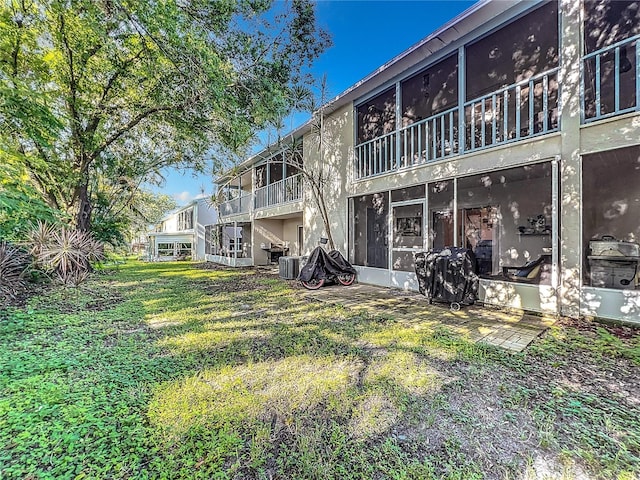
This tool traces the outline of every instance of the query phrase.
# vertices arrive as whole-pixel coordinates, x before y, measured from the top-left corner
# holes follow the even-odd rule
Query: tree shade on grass
[[[395,319],[391,311],[377,315],[355,314],[344,308],[300,300],[295,286],[251,270],[205,269],[186,262],[146,264],[131,262],[95,277],[81,290],[51,290],[23,307],[0,310],[0,469],[3,478],[161,478],[464,479],[535,478],[544,472],[570,478],[586,471],[590,478],[633,479],[640,471],[640,429],[637,381],[640,364],[640,335],[631,328],[605,327],[583,322],[562,322],[520,355],[474,344],[444,328],[438,320],[441,311],[411,321]]]

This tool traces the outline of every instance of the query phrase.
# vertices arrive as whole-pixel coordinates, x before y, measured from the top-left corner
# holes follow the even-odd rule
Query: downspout
[[[560,308],[559,269],[559,254],[558,250],[559,246],[559,174],[559,166],[561,159],[561,155],[556,155],[552,161],[552,267],[551,284],[556,296],[556,307],[557,313],[560,313],[559,306]]]
[[[237,243],[238,239],[237,234],[237,221],[234,221],[233,224],[234,245],[234,266],[237,266],[237,257],[238,247]]]
[[[457,176],[453,180],[453,208],[452,206],[453,214],[453,228],[454,232],[453,241],[453,246],[456,247],[458,246],[458,229],[457,200],[458,187],[457,184]]]
[[[464,107],[466,92],[465,77],[466,73],[465,62],[465,53],[464,46],[461,46],[458,50],[458,153],[461,154],[465,151],[465,119],[464,115],[465,111]]]

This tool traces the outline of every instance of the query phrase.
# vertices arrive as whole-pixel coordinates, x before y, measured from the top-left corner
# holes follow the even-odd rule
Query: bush
[[[28,253],[16,246],[7,242],[3,241],[0,244],[0,299],[4,305],[9,300],[14,298],[26,288],[26,281],[25,276],[31,264],[31,258]]]
[[[88,232],[73,230],[64,227],[60,228],[40,222],[29,236],[29,244],[31,248],[31,252],[39,265],[59,279],[64,284],[70,286],[77,286],[84,281],[93,269],[92,265],[104,259],[104,246]]]
[[[63,212],[54,209],[47,205],[38,191],[28,182],[29,176],[23,167],[20,159],[4,155],[2,149],[0,148],[0,192],[0,238],[15,243],[23,241],[32,227],[34,222],[38,220],[44,222],[55,223],[63,220],[66,216]]]

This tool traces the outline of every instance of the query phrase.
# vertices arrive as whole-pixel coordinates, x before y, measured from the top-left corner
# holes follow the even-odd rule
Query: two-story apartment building
[[[240,174],[221,176],[217,181],[223,201],[218,207],[219,215],[219,224],[208,227],[207,236],[210,240],[206,259],[233,266],[264,265],[277,261],[281,255],[303,255],[303,175],[297,167],[302,164],[299,152],[303,149],[297,144],[292,148],[291,143],[285,143],[266,150],[245,161],[236,169]]]
[[[317,131],[307,124],[292,132],[291,138],[302,138],[304,167],[313,170],[320,165],[335,172],[326,190],[334,240],[358,270],[359,282],[417,290],[413,256],[417,251],[461,245],[474,251],[481,280],[481,300],[486,303],[575,316],[592,315],[640,323],[639,253],[640,219],[640,1],[575,0],[529,1],[506,0],[480,2],[325,105],[324,133],[326,148],[319,149]],[[289,176],[276,152],[265,151],[241,165],[240,173],[217,179],[233,195],[220,208],[221,224],[243,229],[244,256],[256,264],[271,259],[256,250],[274,243],[288,244],[289,254],[308,253],[326,233],[315,203],[304,187],[295,201],[275,194],[273,204],[265,205],[261,197],[271,190],[283,190]],[[263,176],[273,168],[280,173]]]
[[[184,206],[177,209],[162,219],[148,235],[148,255],[151,260],[160,261],[183,259],[205,260],[205,226],[217,222],[217,211],[211,207],[207,198],[200,198],[193,201]]]

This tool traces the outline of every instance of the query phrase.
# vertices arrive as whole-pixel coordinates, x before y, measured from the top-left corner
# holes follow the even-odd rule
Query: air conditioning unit
[[[279,277],[286,280],[294,280],[298,277],[300,265],[300,257],[281,256],[279,259]]]

